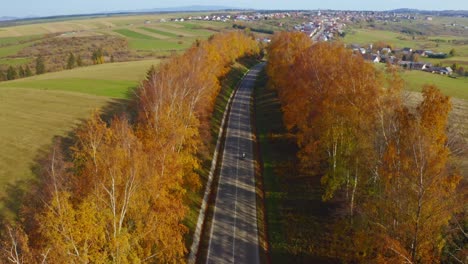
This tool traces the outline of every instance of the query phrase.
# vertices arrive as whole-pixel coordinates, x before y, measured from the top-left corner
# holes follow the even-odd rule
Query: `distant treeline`
[[[267,29],[259,28],[248,27],[240,24],[233,24],[233,26],[231,27],[238,29],[245,29],[247,28],[254,32],[269,34],[274,34],[274,31],[272,30]]]

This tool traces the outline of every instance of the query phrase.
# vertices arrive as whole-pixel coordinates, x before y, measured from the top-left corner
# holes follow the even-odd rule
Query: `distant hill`
[[[191,6],[170,7],[164,8],[153,8],[149,9],[129,10],[121,10],[109,12],[100,12],[103,13],[113,14],[120,13],[161,13],[184,12],[190,12],[207,11],[211,11],[234,10],[244,10],[246,9],[224,6],[211,6],[197,5],[193,5]]]
[[[398,9],[390,10],[387,12],[402,13],[418,13],[422,11],[422,10],[415,9],[405,8],[400,8]]]
[[[241,8],[237,8],[225,6],[208,6],[198,5],[194,5],[192,6],[173,7],[165,8],[158,8],[143,10],[141,11],[152,12],[178,12],[187,11],[191,12],[198,11],[208,11],[229,10],[238,10]]]
[[[190,6],[173,7],[163,8],[144,9],[138,10],[128,10],[106,11],[95,13],[72,14],[64,15],[45,16],[39,17],[35,16],[19,17],[9,17],[5,16],[0,18],[0,27],[11,26],[17,25],[19,23],[23,23],[24,21],[40,19],[50,19],[71,18],[75,18],[93,16],[100,17],[98,16],[121,15],[129,14],[162,13],[171,13],[186,12],[215,11],[238,10],[250,10],[252,9],[239,8],[224,6],[213,6],[195,5]]]
[[[468,17],[468,10],[439,10],[441,11],[435,10],[423,10],[415,9],[403,8],[399,8],[401,9],[396,9],[387,11],[387,12],[400,13],[422,14],[429,15],[451,16],[461,16]]]
[[[19,19],[17,17],[3,16],[1,18],[0,16],[0,21],[7,21]]]

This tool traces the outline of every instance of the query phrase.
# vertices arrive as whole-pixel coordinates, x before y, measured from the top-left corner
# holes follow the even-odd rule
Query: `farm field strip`
[[[159,27],[157,29],[165,32],[174,34],[179,36],[180,35],[186,37],[193,37],[196,35],[197,35],[195,31],[189,31],[182,29],[178,29],[180,28],[174,29],[173,27],[165,25],[163,25]]]
[[[157,51],[178,50],[182,50],[188,48],[193,43],[190,41],[184,41],[180,44],[175,41],[167,40],[160,40],[156,39],[150,40],[134,39],[130,39],[129,42],[130,48],[139,51]]]
[[[168,36],[165,34],[163,34],[164,32],[154,30],[150,30],[150,28],[146,27],[137,27],[139,28],[132,27],[134,28],[130,28],[135,32],[140,33],[146,35],[152,36],[153,38],[160,39],[167,39],[172,37],[174,36]]]
[[[10,65],[15,66],[26,64],[30,62],[31,60],[31,58],[0,58],[0,64]]]
[[[0,58],[10,56],[16,55],[18,52],[24,48],[29,46],[32,45],[32,42],[27,42],[29,43],[24,43],[15,45],[0,47]]]
[[[151,40],[155,39],[155,38],[149,35],[144,34],[128,29],[117,29],[112,31],[118,33],[123,36],[130,38],[139,39]]]
[[[167,37],[174,38],[179,36],[176,34],[165,31],[159,30],[155,28],[151,27],[140,27],[140,29],[150,32]]]

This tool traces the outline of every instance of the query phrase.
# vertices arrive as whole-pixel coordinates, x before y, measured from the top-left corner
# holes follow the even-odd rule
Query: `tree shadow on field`
[[[26,194],[29,186],[35,182],[32,180],[20,180],[15,182],[7,184],[4,188],[4,196],[1,197],[0,202],[2,206],[2,210],[0,212],[0,223],[6,223],[15,222],[19,220],[20,211]]]

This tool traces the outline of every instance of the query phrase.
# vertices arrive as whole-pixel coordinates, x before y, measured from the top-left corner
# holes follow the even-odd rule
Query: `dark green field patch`
[[[33,60],[31,59],[33,58],[0,58],[0,65],[4,64],[5,65],[9,65],[16,66],[26,64]]]
[[[173,41],[153,39],[152,40],[134,39],[130,39],[129,42],[130,48],[135,50],[144,51],[150,51],[173,50],[182,50],[187,48],[191,46],[192,42],[187,40]]]
[[[145,30],[149,32],[155,33],[161,35],[173,38],[178,37],[178,36],[179,35],[168,32],[159,30],[153,28],[145,27],[140,27],[140,29]]]
[[[151,36],[142,34],[128,29],[115,29],[117,30],[112,30],[115,32],[130,38],[139,39],[152,40],[156,39]]]
[[[38,39],[42,37],[42,35],[32,35],[34,36],[30,36],[12,37],[6,37],[0,38],[0,46],[12,45],[21,43],[28,42],[33,40]]]

